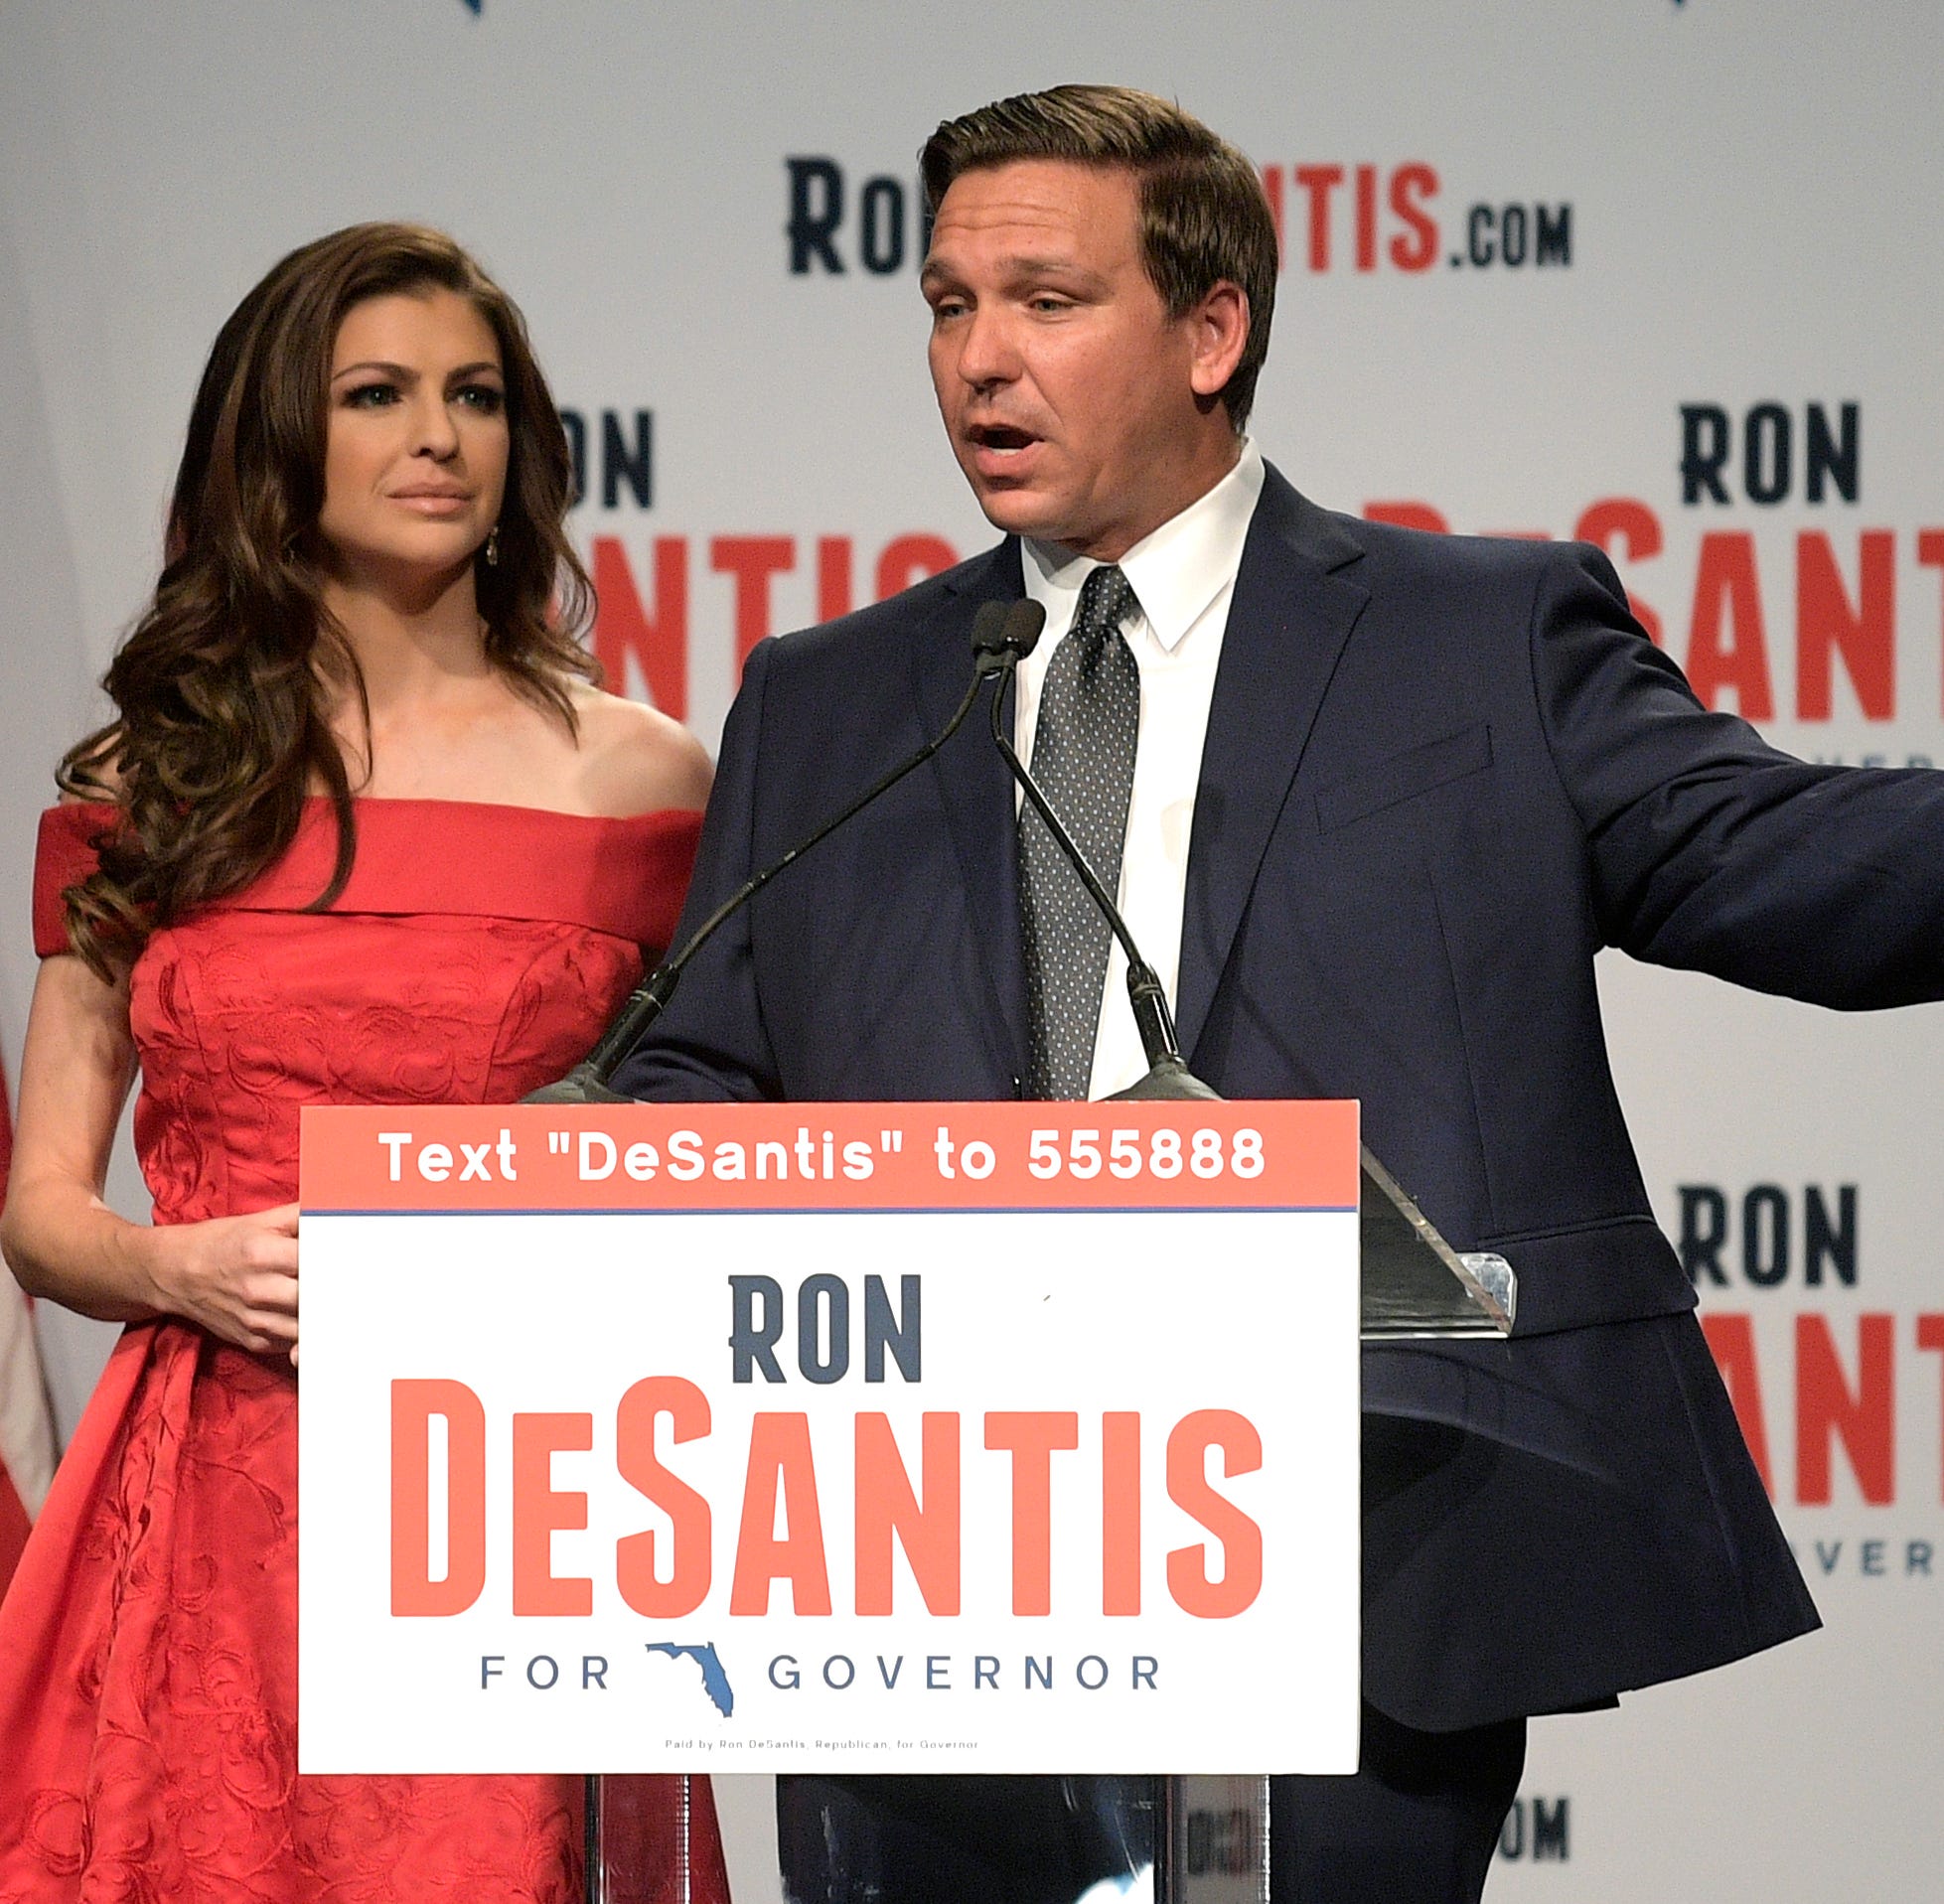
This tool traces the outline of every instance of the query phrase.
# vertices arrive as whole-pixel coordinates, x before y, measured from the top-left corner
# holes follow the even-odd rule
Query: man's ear
[[[1217,396],[1232,379],[1250,335],[1250,315],[1247,295],[1236,283],[1219,279],[1183,319],[1190,326],[1193,354],[1191,365],[1191,386],[1197,398],[1208,399]]]

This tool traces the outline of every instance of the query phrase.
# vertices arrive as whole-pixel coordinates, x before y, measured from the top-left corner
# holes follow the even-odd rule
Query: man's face
[[[1053,161],[1026,161],[965,173],[950,186],[939,209],[920,284],[934,315],[928,360],[950,443],[985,513],[995,525],[1111,562],[1204,492],[1235,462],[1236,441],[1219,406],[1195,387],[1208,355],[1208,320],[1199,309],[1172,321],[1141,260],[1136,181],[1128,171]]]

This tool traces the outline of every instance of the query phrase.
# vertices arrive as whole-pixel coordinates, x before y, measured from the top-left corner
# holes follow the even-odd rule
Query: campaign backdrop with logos
[[[1115,78],[1180,97],[1260,162],[1282,225],[1285,268],[1254,432],[1272,461],[1321,503],[1463,532],[1589,536],[1609,548],[1644,620],[1706,695],[1806,756],[1857,763],[1944,761],[1944,228],[1928,209],[1944,160],[1930,0],[1865,0],[1846,8],[1736,0],[1617,0],[1603,8],[1410,0],[1363,8],[991,3],[964,20],[897,7],[636,6],[616,0],[331,0],[297,9],[219,0],[82,8],[0,0],[0,1049],[15,1076],[34,972],[25,919],[34,825],[59,749],[98,715],[93,683],[154,576],[166,490],[201,361],[224,315],[284,249],[350,220],[402,215],[444,224],[477,250],[524,307],[583,462],[574,529],[603,593],[596,645],[616,683],[685,718],[712,747],[749,645],[905,585],[988,539],[941,440],[924,370],[916,147],[939,118],[1003,93],[1071,78]],[[1493,1885],[1507,1899],[1919,1896],[1934,1887],[1944,1563],[1944,1288],[1936,1220],[1944,1013],[1846,1018],[1613,960],[1601,975],[1616,1066],[1655,1204],[1700,1283],[1711,1337],[1828,1626],[1819,1636],[1699,1681],[1629,1695],[1618,1712],[1541,1722]],[[102,1332],[40,1307],[38,1319],[61,1425],[71,1427],[103,1351]],[[143,1208],[124,1150],[111,1189],[121,1208]]]

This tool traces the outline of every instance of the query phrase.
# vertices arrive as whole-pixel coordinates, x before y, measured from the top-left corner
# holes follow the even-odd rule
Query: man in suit
[[[1244,157],[1166,102],[1117,88],[1067,87],[990,106],[940,127],[923,156],[936,220],[922,282],[932,313],[931,367],[949,440],[1001,544],[894,600],[755,652],[726,729],[688,924],[942,725],[965,685],[975,608],[1028,593],[1048,609],[1043,641],[1019,672],[1010,718],[1167,983],[1189,1064],[1225,1097],[1358,1097],[1368,1141],[1455,1246],[1505,1254],[1521,1281],[1511,1341],[1377,1348],[1365,1354],[1364,1751],[1356,1778],[1278,1781],[1272,1865],[1277,1899],[1475,1899],[1521,1769],[1528,1715],[1608,1703],[1622,1690],[1721,1664],[1816,1624],[1692,1314],[1694,1294],[1652,1216],[1608,1074],[1592,968],[1600,946],[1836,1006],[1883,1006],[1944,993],[1944,793],[1933,776],[1805,767],[1699,703],[1633,622],[1611,567],[1593,549],[1434,537],[1328,513],[1298,496],[1242,434],[1270,336],[1277,242],[1258,178]],[[642,1098],[927,1098],[1105,1096],[1143,1069],[1106,942],[976,722],[714,941],[617,1086]],[[1057,1802],[1017,1781],[857,1781],[850,1794],[907,1843],[988,1860],[967,1894],[1052,1897],[1067,1880],[1003,1869],[1008,1811]],[[938,1870],[904,1894],[947,1896]]]

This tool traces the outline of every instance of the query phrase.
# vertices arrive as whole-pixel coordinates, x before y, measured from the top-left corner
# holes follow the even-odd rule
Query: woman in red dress
[[[674,926],[710,773],[700,747],[670,719],[597,691],[574,629],[587,587],[561,527],[572,481],[566,439],[513,304],[450,239],[413,226],[364,224],[293,252],[252,291],[220,334],[193,409],[156,596],[108,672],[117,718],[62,762],[63,803],[44,819],[35,908],[42,966],[27,1038],[18,1138],[0,1244],[24,1286],[125,1329],[63,1466],[0,1615],[0,1900],[572,1900],[580,1895],[580,1786],[569,1778],[298,1778],[295,1768],[297,1132],[302,1103],[508,1101],[563,1071],[586,1047]],[[123,1222],[99,1198],[117,1115],[139,1070],[135,1141],[154,1200],[153,1228]],[[723,1895],[705,1781],[697,1782],[695,1898]]]

